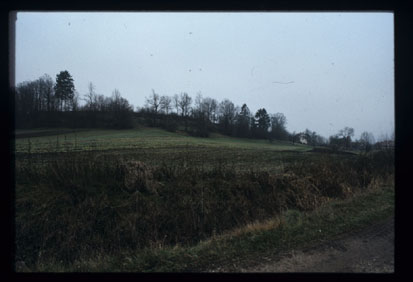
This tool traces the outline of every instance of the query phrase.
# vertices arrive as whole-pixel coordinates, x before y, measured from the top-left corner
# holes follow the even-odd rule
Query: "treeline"
[[[228,136],[274,140],[286,140],[296,143],[302,143],[313,146],[328,145],[335,150],[368,150],[394,147],[394,136],[390,138],[386,137],[379,142],[375,142],[373,134],[364,131],[358,140],[353,140],[354,128],[346,127],[327,139],[308,129],[303,132],[288,132],[286,127],[287,119],[283,113],[269,114],[265,108],[260,108],[253,114],[245,103],[240,107],[228,99],[220,101],[210,97],[205,97],[199,92],[194,99],[186,92],[170,96],[157,94],[154,89],[143,107],[135,109],[115,88],[110,97],[96,93],[94,84],[89,83],[88,92],[81,97],[74,87],[73,79],[68,71],[61,71],[54,80],[46,74],[36,80],[19,83],[14,90],[15,98],[15,128],[61,127],[78,128],[132,128],[137,125],[160,127],[173,132],[180,130],[184,131],[193,136],[208,137],[211,132],[218,132]],[[85,102],[81,106],[80,101]]]
[[[160,95],[153,90],[151,95],[147,97],[145,105],[135,111],[132,105],[122,96],[116,88],[109,97],[96,93],[94,84],[89,83],[88,92],[81,97],[74,87],[73,79],[69,72],[65,70],[56,75],[55,81],[47,73],[36,80],[19,83],[15,89],[15,114],[16,128],[58,127],[81,128],[131,128],[138,124],[154,127],[161,127],[171,131],[182,130],[193,136],[208,137],[211,132],[218,132],[226,135],[247,138],[287,140],[294,142],[300,142],[299,136],[304,134],[312,145],[321,145],[327,143],[324,138],[307,129],[305,133],[289,133],[286,127],[287,119],[283,113],[269,114],[265,108],[258,109],[256,113],[252,113],[246,104],[238,106],[228,99],[220,101],[210,97],[203,97],[201,93],[197,94],[194,100],[186,91],[172,96]],[[83,101],[83,106],[79,103]]]
[[[178,124],[184,124],[184,129],[192,135],[206,137],[212,132],[219,132],[226,135],[245,138],[253,138],[273,140],[283,140],[315,146],[328,146],[334,150],[351,150],[368,151],[394,148],[394,134],[390,137],[386,135],[381,137],[377,143],[372,133],[366,131],[362,132],[359,139],[354,138],[354,129],[346,126],[327,139],[316,132],[308,129],[302,132],[289,132],[286,127],[287,119],[283,113],[272,114],[267,112],[265,108],[259,108],[255,114],[251,112],[245,103],[240,108],[227,98],[220,102],[213,98],[203,97],[201,93],[196,94],[195,101],[185,92],[171,96],[159,95],[152,89],[152,94],[146,98],[146,104],[136,112],[139,117],[146,117],[145,121],[148,126],[160,126],[175,131]]]
[[[208,97],[204,97],[199,92],[194,99],[184,92],[179,95],[170,96],[160,95],[152,89],[152,94],[146,98],[146,105],[137,111],[138,116],[147,117],[146,121],[148,125],[174,128],[171,124],[176,124],[177,120],[183,125],[184,130],[195,136],[207,137],[210,132],[219,132],[226,135],[249,138],[263,138],[283,140],[289,140],[289,134],[286,128],[287,119],[284,114],[280,113],[273,114],[267,113],[266,108],[261,108],[254,115],[249,109],[247,105],[243,103],[242,107],[236,106],[230,99],[225,99],[220,102],[214,98]]]
[[[81,97],[75,89],[73,79],[68,71],[63,71],[57,74],[55,81],[47,74],[34,81],[20,82],[15,89],[15,104],[16,128],[54,127],[115,128],[132,128],[136,123],[151,126],[159,126],[171,131],[181,129],[194,136],[208,137],[210,132],[219,132],[226,135],[250,138],[263,138],[283,140],[287,140],[291,137],[286,128],[287,120],[283,113],[269,114],[264,107],[258,110],[255,114],[251,113],[247,105],[237,106],[230,100],[225,99],[220,102],[214,98],[204,97],[199,93],[194,99],[186,93],[176,94],[172,96],[159,95],[153,89],[151,96],[146,98],[146,105],[134,112],[133,107],[120,93],[116,88],[110,98],[95,92],[95,86],[90,82],[88,92]],[[80,105],[81,100],[85,101],[84,105]]]
[[[105,97],[94,92],[94,88],[92,84],[89,85],[89,91],[84,98],[80,98],[79,94],[75,89],[72,77],[68,71],[61,71],[56,77],[55,82],[50,76],[46,74],[36,80],[19,83],[14,90],[15,100],[15,128],[57,127],[84,128],[129,128],[133,126],[133,106],[124,98],[122,98],[120,93],[116,88],[113,92],[111,97]],[[81,106],[79,100],[86,100],[85,105]]]
[[[349,127],[345,127],[336,134],[329,137],[329,141],[328,143],[331,148],[335,150],[339,150],[340,149],[365,151],[389,149],[394,149],[395,145],[395,136],[394,131],[390,137],[387,134],[380,136],[378,141],[376,142],[374,135],[370,132],[366,131],[362,132],[359,139],[351,139],[354,135],[354,129]]]

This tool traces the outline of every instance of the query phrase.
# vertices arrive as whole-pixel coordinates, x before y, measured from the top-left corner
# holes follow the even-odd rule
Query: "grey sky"
[[[55,79],[57,73],[67,69],[73,76],[76,88],[81,96],[86,93],[88,83],[93,82],[98,93],[110,96],[115,87],[135,106],[144,106],[145,96],[151,95],[151,89],[164,96],[187,91],[194,99],[197,92],[220,100],[227,98],[240,106],[245,102],[253,113],[261,107],[265,107],[269,113],[283,112],[287,118],[288,131],[302,131],[308,128],[326,137],[336,133],[345,126],[354,127],[357,139],[364,130],[372,132],[376,138],[385,133],[390,135],[394,128],[394,58],[393,13],[180,13],[38,13],[20,12],[17,17],[16,30],[16,82],[36,79],[45,73]]]

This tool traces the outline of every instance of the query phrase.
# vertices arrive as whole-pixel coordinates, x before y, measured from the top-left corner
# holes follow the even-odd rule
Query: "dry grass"
[[[283,224],[295,224],[300,218],[300,212],[313,210],[332,199],[348,198],[357,192],[377,187],[393,173],[388,167],[392,161],[391,156],[365,156],[342,160],[331,156],[306,164],[298,163],[286,165],[284,173],[257,170],[239,171],[224,163],[218,163],[212,168],[197,166],[187,162],[168,163],[155,167],[140,161],[117,159],[110,156],[95,157],[90,154],[75,154],[72,159],[66,154],[40,169],[27,163],[19,165],[16,170],[16,220],[17,258],[33,263],[46,257],[71,262],[81,259],[87,259],[95,252],[103,254],[115,254],[127,249],[152,248],[161,248],[178,244],[187,245],[219,236],[233,236],[250,232],[264,232]]]
[[[225,233],[221,236],[226,237],[234,237],[239,236],[243,234],[254,233],[271,230],[277,228],[282,224],[285,223],[285,219],[284,221],[280,216],[275,216],[275,217],[261,221],[255,221],[251,223],[249,223],[244,226],[239,227]]]

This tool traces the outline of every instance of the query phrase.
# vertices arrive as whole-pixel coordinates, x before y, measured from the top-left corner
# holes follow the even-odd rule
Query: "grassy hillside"
[[[153,165],[159,165],[163,162],[173,162],[182,161],[199,165],[212,166],[217,163],[230,163],[238,169],[248,169],[254,167],[260,167],[260,169],[275,169],[282,168],[284,164],[293,161],[302,160],[317,156],[317,154],[305,153],[312,149],[308,146],[284,141],[274,141],[250,139],[234,138],[218,134],[212,134],[210,138],[191,137],[183,133],[172,133],[158,128],[142,128],[130,130],[84,130],[70,133],[67,129],[60,129],[61,134],[57,134],[57,130],[49,131],[50,135],[36,136],[40,133],[45,134],[46,129],[33,130],[29,132],[24,132],[24,138],[17,138],[15,142],[16,154],[16,160],[29,160],[33,163],[42,162],[54,159],[56,153],[72,153],[95,152],[98,157],[102,157],[115,155],[127,159],[138,160]],[[23,134],[17,130],[16,135]],[[29,133],[33,137],[27,137]]]
[[[153,128],[139,128],[141,129],[119,130],[84,130],[75,132],[68,130],[60,129],[60,135],[58,130],[49,131],[53,135],[41,136],[35,135],[43,134],[48,131],[44,129],[25,131],[16,130],[16,137],[23,136],[25,137],[16,139],[16,152],[20,153],[24,153],[28,152],[30,143],[32,153],[57,152],[71,150],[103,150],[124,149],[147,148],[173,148],[186,146],[193,147],[207,147],[211,148],[218,147],[245,149],[282,151],[305,151],[312,148],[308,146],[284,141],[275,141],[271,143],[267,140],[263,140],[234,138],[217,134],[212,134],[210,138],[200,138],[187,136],[184,134],[169,132],[161,129]],[[31,133],[33,137],[29,137]]]
[[[356,198],[358,194],[376,190],[384,184],[391,186],[394,169],[394,155],[390,152],[379,152],[366,155],[338,155],[311,151],[311,147],[283,142],[232,138],[216,134],[208,138],[197,138],[153,128],[144,128],[132,130],[89,130],[70,132],[64,129],[50,131],[46,129],[20,133],[27,136],[16,140],[16,260],[23,260],[35,270],[55,269],[56,265],[72,270],[77,262],[82,261],[81,268],[110,271],[103,266],[99,258],[121,259],[125,253],[135,258],[128,263],[128,269],[143,271],[153,270],[196,269],[200,266],[188,266],[185,250],[179,260],[184,264],[165,269],[160,266],[165,258],[155,261],[160,247],[191,249],[201,241],[248,225],[254,222],[270,220],[292,210],[300,212],[311,212],[331,201]],[[115,261],[112,270],[125,269]],[[96,268],[88,266],[91,260]],[[239,254],[234,248],[230,253]]]

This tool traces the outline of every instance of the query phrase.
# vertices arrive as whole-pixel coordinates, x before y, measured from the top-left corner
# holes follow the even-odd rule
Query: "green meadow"
[[[297,151],[299,152],[311,150],[309,146],[283,141],[274,141],[271,143],[266,140],[255,140],[249,139],[233,138],[218,134],[211,134],[211,138],[200,138],[188,136],[183,133],[173,133],[161,129],[151,128],[139,128],[141,129],[118,130],[85,130],[74,132],[62,130],[59,135],[57,130],[50,131],[53,135],[41,136],[35,134],[49,132],[46,130],[16,130],[16,153],[27,153],[29,148],[29,143],[31,143],[31,153],[58,152],[64,152],[72,150],[114,150],[137,149],[160,149],[169,148],[169,149],[186,147],[216,148],[264,150],[275,151]],[[32,134],[34,137],[28,137],[18,138],[23,134],[28,135]]]

